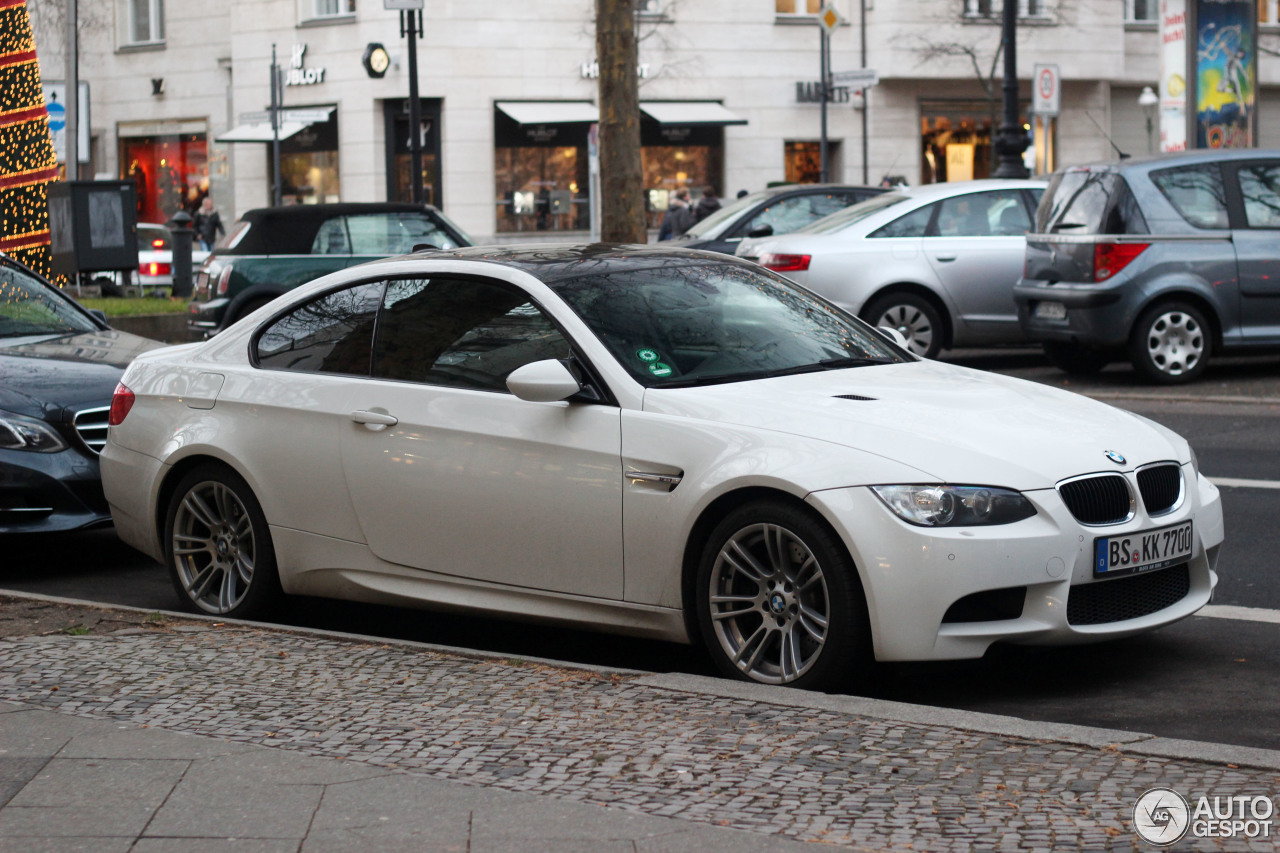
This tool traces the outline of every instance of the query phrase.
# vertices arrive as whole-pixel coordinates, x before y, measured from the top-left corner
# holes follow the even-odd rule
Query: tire
[[[209,463],[195,468],[180,479],[167,509],[164,540],[166,560],[177,595],[187,609],[219,616],[244,618],[268,611],[282,596],[273,544],[265,515],[245,480],[222,464]]]
[[[931,359],[936,357],[942,349],[945,336],[943,318],[931,302],[915,294],[903,292],[893,292],[875,298],[862,312],[862,318],[874,327],[887,326],[896,328],[907,338],[910,351],[917,355]]]
[[[1188,303],[1179,301],[1169,301],[1156,304],[1144,311],[1135,324],[1130,343],[1130,358],[1135,368],[1148,379],[1160,384],[1183,384],[1197,379],[1206,369],[1212,347],[1211,329],[1200,310]]]
[[[1100,372],[1114,360],[1113,356],[1105,351],[1062,342],[1044,342],[1043,351],[1046,358],[1052,365],[1069,374],[1080,376],[1094,375]]]
[[[229,326],[249,315],[271,302],[274,297],[253,299],[238,309],[235,315],[225,326]]]
[[[865,599],[852,561],[838,537],[807,510],[777,501],[767,500],[746,504],[730,512],[713,530],[700,560],[696,585],[696,605],[700,633],[711,658],[722,674],[734,679],[808,689],[845,689],[856,685],[866,674],[873,659]]]

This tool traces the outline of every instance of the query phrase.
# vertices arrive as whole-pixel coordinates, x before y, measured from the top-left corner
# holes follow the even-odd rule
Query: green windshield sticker
[[[660,362],[656,362],[648,365],[649,372],[656,377],[662,378],[671,375],[672,371],[672,368],[664,363]]]
[[[636,355],[641,361],[652,364],[658,361],[659,355],[657,351],[648,348],[644,348],[637,351]]]

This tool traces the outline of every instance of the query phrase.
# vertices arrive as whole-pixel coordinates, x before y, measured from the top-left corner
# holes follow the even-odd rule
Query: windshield
[[[66,298],[31,274],[21,269],[4,264],[0,266],[0,337],[77,333],[99,330],[97,326]]]
[[[825,234],[840,231],[880,211],[897,204],[911,200],[911,197],[900,193],[889,192],[880,194],[830,215],[794,232],[800,234]]]
[[[702,385],[837,368],[910,361],[911,357],[887,342],[871,328],[794,283],[765,271],[731,264],[690,265],[683,259],[652,267],[581,276],[548,284],[587,324],[635,379],[647,387]]]
[[[713,232],[717,233],[743,210],[769,198],[777,193],[771,193],[767,191],[759,191],[743,197],[730,204],[722,207],[688,229],[685,233],[685,237],[702,238],[713,236]]]

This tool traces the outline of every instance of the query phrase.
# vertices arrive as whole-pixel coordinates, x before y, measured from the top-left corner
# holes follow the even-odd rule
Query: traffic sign
[[[1060,110],[1060,79],[1059,66],[1055,64],[1035,64],[1033,75],[1033,83],[1032,114],[1044,117],[1056,117]]]
[[[846,85],[856,89],[867,88],[878,84],[878,73],[875,69],[864,68],[847,71],[835,72],[831,73],[831,83]]]
[[[827,2],[818,13],[818,22],[829,36],[843,23],[843,19],[831,4]]]

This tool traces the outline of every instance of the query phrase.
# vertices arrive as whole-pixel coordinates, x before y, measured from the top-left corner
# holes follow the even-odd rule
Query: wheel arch
[[[1138,320],[1153,307],[1166,302],[1184,301],[1199,309],[1210,326],[1211,338],[1211,349],[1210,356],[1221,353],[1223,342],[1222,321],[1214,304],[1195,289],[1180,288],[1164,290],[1152,294],[1139,305],[1135,311],[1130,326],[1128,339],[1132,341],[1137,332]]]
[[[882,297],[897,293],[903,293],[917,296],[929,302],[939,314],[943,325],[943,336],[942,349],[949,349],[953,346],[954,336],[954,322],[950,310],[936,291],[918,282],[900,281],[884,285],[870,294],[864,302],[859,314],[860,318],[870,323],[871,319],[866,315],[869,307]]]
[[[772,500],[791,506],[807,514],[828,530],[845,551],[854,567],[855,579],[862,591],[863,609],[868,608],[865,580],[862,575],[863,570],[836,528],[817,507],[792,493],[770,486],[748,486],[733,490],[719,496],[703,509],[691,528],[683,551],[681,571],[681,607],[690,642],[696,646],[703,643],[702,633],[698,622],[696,584],[700,559],[714,529],[722,520],[739,507],[755,501]],[[871,627],[868,611],[866,624]]]

